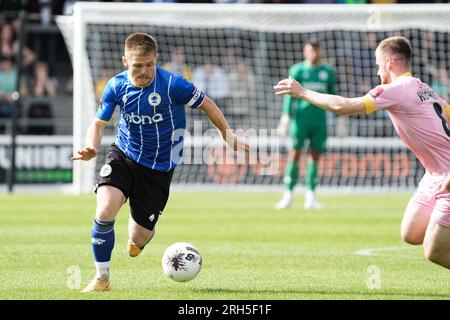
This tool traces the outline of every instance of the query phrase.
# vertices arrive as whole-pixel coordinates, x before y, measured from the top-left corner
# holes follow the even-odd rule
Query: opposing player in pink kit
[[[374,112],[380,109],[385,109],[388,113],[400,138],[416,156],[424,167],[426,172],[420,183],[416,192],[410,200],[405,212],[401,226],[401,236],[407,243],[415,245],[423,244],[425,256],[431,261],[446,268],[450,269],[450,131],[449,127],[450,107],[447,102],[442,99],[425,83],[411,75],[411,62],[412,50],[409,41],[403,37],[396,36],[385,39],[380,43],[375,52],[376,62],[379,67],[378,73],[382,84],[370,91],[366,96],[355,98],[347,98],[335,95],[323,94],[310,90],[305,89],[300,83],[291,78],[280,81],[274,88],[276,95],[288,94],[298,99],[303,99],[323,109],[343,115],[349,115]]]

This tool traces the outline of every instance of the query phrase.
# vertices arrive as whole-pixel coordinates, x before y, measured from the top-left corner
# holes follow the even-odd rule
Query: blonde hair
[[[385,39],[379,44],[376,50],[377,51],[383,54],[386,54],[390,56],[394,55],[398,55],[404,60],[406,65],[410,65],[411,61],[412,53],[412,48],[410,43],[408,39],[404,37],[400,36],[394,36]]]
[[[153,37],[148,34],[144,33],[133,33],[126,38],[125,43],[125,52],[131,52],[140,55],[144,55],[152,53],[157,53],[157,42]]]

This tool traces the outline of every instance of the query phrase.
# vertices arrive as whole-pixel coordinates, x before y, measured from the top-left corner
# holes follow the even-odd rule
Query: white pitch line
[[[373,248],[365,249],[354,251],[352,252],[357,255],[368,256],[375,256],[379,254],[381,252],[392,251],[410,249],[415,247],[411,246],[412,247],[405,246],[393,246],[393,247]]]

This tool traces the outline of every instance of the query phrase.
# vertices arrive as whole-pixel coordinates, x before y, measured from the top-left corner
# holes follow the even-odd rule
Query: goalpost
[[[251,4],[168,4],[76,2],[73,16],[61,16],[56,19],[71,54],[74,73],[74,127],[73,136],[74,152],[83,147],[87,127],[94,117],[100,93],[107,79],[122,71],[121,57],[126,36],[133,32],[147,32],[155,37],[159,46],[159,66],[168,65],[173,57],[184,58],[184,76],[199,86],[218,103],[233,128],[240,129],[248,136],[256,154],[253,162],[243,161],[236,163],[223,156],[223,145],[208,133],[211,127],[202,111],[187,111],[187,130],[183,163],[175,171],[172,183],[206,186],[229,185],[251,189],[271,189],[282,184],[288,141],[272,135],[281,114],[282,97],[274,96],[272,86],[286,76],[291,65],[303,59],[302,49],[305,42],[314,38],[321,43],[323,60],[336,69],[338,94],[351,97],[362,96],[379,83],[374,56],[374,50],[379,41],[390,35],[403,35],[410,39],[413,47],[413,72],[448,99],[450,63],[450,6],[433,4],[407,5],[273,5]],[[319,166],[320,188],[336,188],[348,190],[411,190],[424,173],[416,158],[400,142],[385,111],[367,116],[339,117],[328,113],[329,140],[328,149]],[[76,193],[90,192],[99,168],[104,160],[105,151],[114,138],[118,114],[114,115],[107,128],[100,153],[96,161],[74,163],[73,186]],[[200,67],[206,65],[215,72],[218,80],[202,82]],[[304,173],[305,157],[301,158],[300,184]],[[209,87],[213,82],[218,88]]]

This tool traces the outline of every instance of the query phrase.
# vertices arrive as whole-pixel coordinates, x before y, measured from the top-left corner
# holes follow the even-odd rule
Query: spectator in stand
[[[251,67],[244,58],[236,58],[236,63],[228,66],[228,70],[227,70],[231,99],[232,106],[231,111],[234,114],[244,115],[245,114],[249,114],[249,109],[251,105],[249,99],[254,95],[251,93],[256,92],[256,87],[255,76]]]
[[[0,134],[4,134],[6,127],[6,123],[10,117],[13,106],[13,94],[16,90],[17,70],[14,66],[13,61],[8,57],[0,55]]]
[[[56,87],[49,77],[48,70],[48,64],[44,62],[37,62],[35,66],[34,73],[34,84],[32,90],[33,95],[38,97],[45,96],[55,96],[57,93]]]
[[[179,48],[174,48],[176,49],[172,50],[170,55],[171,59],[169,63],[163,65],[163,68],[167,70],[175,73],[184,77],[186,80],[191,81],[192,79],[192,71],[190,67],[183,61],[185,61],[185,57],[183,51]]]
[[[19,49],[19,43],[16,38],[15,33],[20,26],[19,20],[15,20],[12,25],[7,23],[3,25],[0,34],[0,54],[9,58],[13,58],[17,53]],[[25,46],[23,49],[23,68],[28,69],[36,59],[36,54],[29,48]]]
[[[14,56],[14,36],[13,29],[11,25],[7,23],[6,23],[2,25],[2,26],[0,34],[0,51],[3,56],[10,58]]]
[[[102,96],[104,90],[109,80],[113,75],[115,73],[111,70],[106,68],[100,71],[100,73],[99,77],[95,80],[95,85],[94,83],[95,89],[96,101],[99,102]]]
[[[226,105],[226,98],[228,97],[229,93],[227,75],[223,69],[219,66],[213,63],[207,58],[205,64],[194,69],[192,82],[201,90],[215,101],[224,111],[227,110]]]
[[[448,101],[449,98],[450,86],[449,76],[447,70],[443,67],[436,69],[435,74],[431,83],[431,87],[444,99]]]

